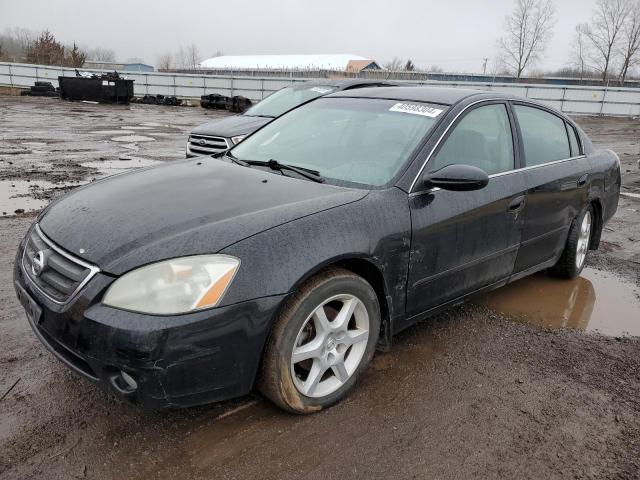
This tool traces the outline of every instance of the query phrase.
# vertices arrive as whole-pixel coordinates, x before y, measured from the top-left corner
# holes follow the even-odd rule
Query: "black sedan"
[[[324,79],[309,81],[292,85],[281,89],[272,94],[242,114],[217,119],[199,126],[192,130],[187,140],[186,153],[187,158],[198,156],[215,154],[228,149],[239,143],[247,136],[286,112],[298,106],[321,96],[340,91],[368,87],[390,86],[394,83],[378,80],[354,79]]]
[[[15,266],[15,286],[36,336],[72,370],[120,396],[150,407],[189,406],[245,395],[255,386],[280,407],[298,413],[314,412],[345,397],[369,362],[377,346],[389,347],[395,333],[447,306],[461,302],[473,294],[498,287],[545,268],[566,279],[580,274],[589,250],[598,248],[602,228],[617,208],[621,180],[618,157],[610,151],[596,149],[574,121],[545,106],[524,99],[470,90],[402,87],[365,89],[331,94],[297,108],[265,126],[219,159],[205,158],[179,161],[97,182],[56,201],[41,214],[20,245]]]

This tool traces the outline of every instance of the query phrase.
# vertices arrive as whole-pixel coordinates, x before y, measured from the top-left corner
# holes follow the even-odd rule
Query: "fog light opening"
[[[122,394],[130,394],[137,390],[138,385],[135,379],[129,374],[121,370],[120,369],[117,373],[111,376],[111,382],[114,387]]]
[[[137,383],[134,378],[130,376],[130,375],[123,371],[121,371],[120,374],[124,382],[133,390],[137,389]]]

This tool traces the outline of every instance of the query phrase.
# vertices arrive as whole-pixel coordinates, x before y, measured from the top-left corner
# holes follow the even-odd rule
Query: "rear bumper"
[[[150,316],[114,309],[91,300],[99,297],[111,280],[98,274],[72,304],[62,309],[51,302],[31,286],[17,261],[14,273],[15,286],[20,298],[26,294],[43,310],[41,316],[35,320],[29,319],[31,327],[40,341],[61,361],[78,374],[117,396],[148,408],[182,407],[219,401],[247,394],[252,388],[262,352],[274,315],[284,296],[268,297],[191,314],[175,316]]]

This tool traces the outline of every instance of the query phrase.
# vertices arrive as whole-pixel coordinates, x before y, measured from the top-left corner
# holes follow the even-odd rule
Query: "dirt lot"
[[[34,215],[14,211],[40,208],[49,198],[78,184],[115,171],[182,157],[186,132],[212,114],[201,109],[141,106],[119,107],[59,102],[55,100],[0,97],[0,193],[6,214],[0,221],[0,471],[2,479],[133,478],[281,478],[430,478],[640,478],[640,197],[623,196],[617,213],[604,232],[601,250],[588,258],[589,268],[580,280],[560,283],[540,275],[464,306],[455,308],[400,335],[390,353],[379,353],[356,390],[345,402],[319,414],[305,417],[286,415],[256,395],[219,405],[152,414],[113,399],[68,371],[40,345],[30,330],[12,289],[11,274],[16,247]],[[614,149],[622,159],[624,192],[640,195],[640,119],[577,118],[597,144]]]

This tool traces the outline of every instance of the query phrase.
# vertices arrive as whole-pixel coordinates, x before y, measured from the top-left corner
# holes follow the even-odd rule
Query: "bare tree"
[[[402,59],[394,56],[393,60],[384,64],[383,67],[388,70],[394,71],[398,71],[402,69],[403,63],[404,63]]]
[[[18,27],[9,30],[11,36],[16,39],[22,51],[25,55],[29,47],[35,42],[38,37],[37,33],[31,30],[24,28]]]
[[[622,29],[621,42],[622,46],[620,51],[622,59],[622,65],[619,75],[620,84],[624,85],[625,80],[631,68],[640,63],[640,0],[630,5],[630,10]]]
[[[104,62],[115,63],[116,59],[115,53],[113,50],[101,47],[95,47],[97,48],[90,49],[87,53],[87,58],[94,61],[99,61]]]
[[[188,64],[188,60],[187,53],[183,46],[180,46],[176,52],[175,57],[175,63],[178,69],[187,69]]]
[[[27,29],[15,27],[17,28],[5,28],[0,37],[0,41],[3,47],[4,58],[8,60],[17,61],[24,61],[29,47],[33,43],[37,37],[37,34]]]
[[[578,24],[575,29],[575,34],[572,46],[572,55],[571,66],[579,71],[580,81],[584,78],[587,67],[588,58],[587,41],[585,30],[587,28],[585,24]]]
[[[584,26],[584,32],[588,43],[588,47],[591,51],[589,56],[592,67],[599,72],[603,83],[607,82],[612,65],[616,55],[621,36],[621,32],[628,16],[630,4],[629,0],[597,0],[591,23]]]
[[[415,69],[415,65],[412,61],[411,59],[408,59],[404,67],[404,70],[407,71],[414,71]]]
[[[185,53],[189,69],[194,70],[198,68],[200,61],[200,54],[197,46],[193,43],[185,48]]]
[[[162,71],[162,70],[166,71],[172,69],[173,67],[173,56],[171,52],[167,52],[160,55],[157,60],[157,66],[158,70]]]
[[[555,23],[555,9],[550,0],[515,0],[515,6],[513,12],[505,18],[505,33],[498,43],[504,54],[504,62],[516,77],[520,79],[525,69],[537,61],[544,52],[546,46],[552,35],[552,30]]]

